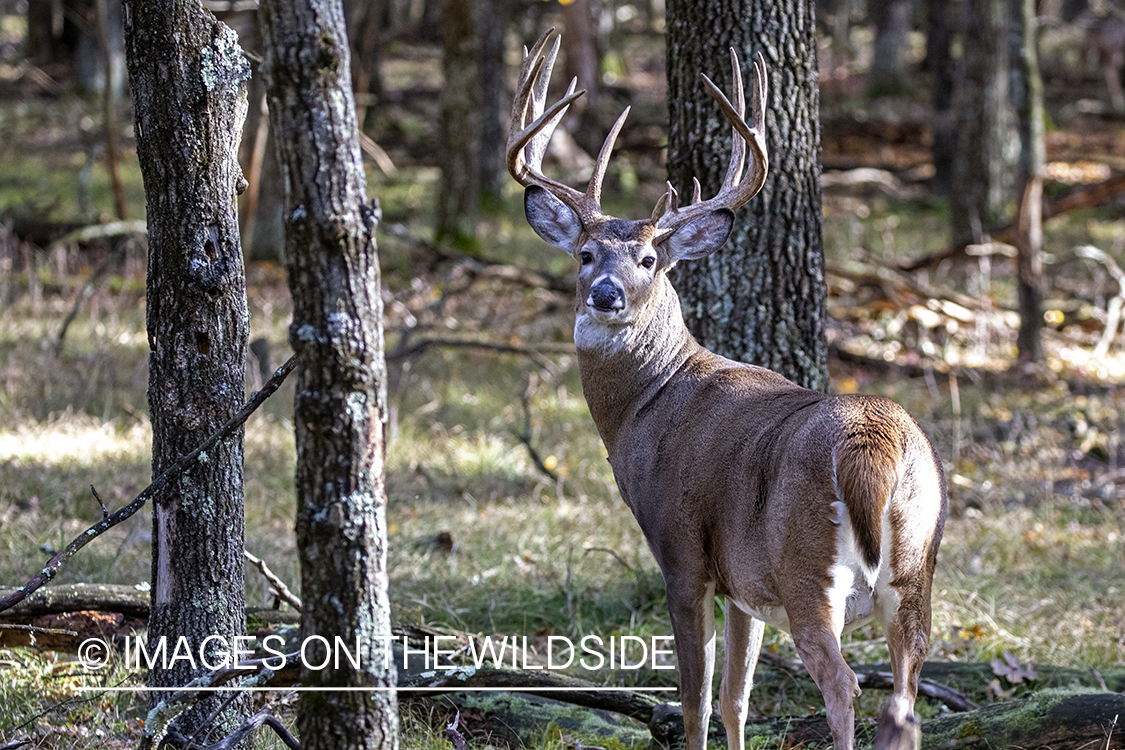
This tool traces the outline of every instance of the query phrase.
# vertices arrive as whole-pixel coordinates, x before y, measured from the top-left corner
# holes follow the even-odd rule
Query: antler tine
[[[596,161],[593,173],[590,179],[585,196],[586,200],[600,209],[600,198],[601,190],[611,153],[617,137],[632,107],[627,106],[617,120],[604,141]]]
[[[575,91],[576,81],[571,82],[566,94],[557,102],[544,110],[550,77],[560,44],[558,36],[549,51],[545,52],[548,39],[553,32],[553,27],[543,34],[530,51],[526,51],[514,98],[506,157],[509,172],[521,185],[542,187],[574,211],[583,225],[588,228],[604,219],[600,206],[600,194],[613,145],[623,125],[629,109],[620,116],[607,137],[596,162],[593,174],[584,193],[549,178],[542,173],[542,160],[552,135],[570,105],[586,91]]]
[[[722,183],[724,188],[736,185],[740,180],[745,159],[746,144],[744,138],[741,137],[736,128],[732,128],[732,153],[727,172]],[[730,53],[732,68],[732,83],[733,105],[739,121],[745,121],[745,98],[740,66],[737,55],[733,47],[730,47]]]
[[[540,180],[547,180],[540,173],[542,153],[546,145],[545,140],[540,149],[532,149],[537,156],[537,161],[526,160],[524,152],[525,148],[542,131],[552,131],[571,103],[584,94],[585,90],[573,91],[550,107],[530,124],[520,130],[515,130],[517,120],[513,122],[513,129],[509,135],[507,150],[507,162],[509,171],[516,180],[526,186],[531,183],[527,181],[529,174]],[[574,191],[578,195],[582,194]]]
[[[655,223],[668,211],[675,212],[678,207],[678,193],[670,181],[666,181],[666,190],[658,200],[651,217],[650,221]]]
[[[525,55],[518,80],[514,98],[506,156],[509,173],[523,186],[540,185],[575,210],[582,204],[582,193],[549,179],[541,174],[542,158],[552,133],[571,103],[586,92],[575,90],[575,82],[571,83],[566,95],[543,112],[550,75],[559,46],[558,37],[550,51],[544,57],[544,48],[554,28],[547,30]]]
[[[551,49],[543,59],[543,63],[535,81],[532,100],[533,106],[533,117],[538,117],[542,112],[546,100],[546,96],[554,64],[561,45],[561,36],[556,36]]]
[[[692,197],[691,204],[695,204],[700,202],[701,198],[701,185],[697,177],[693,176],[693,193]]]
[[[764,185],[768,167],[768,155],[765,138],[766,65],[760,53],[754,63],[754,78],[752,98],[751,126],[745,120],[745,100],[736,52],[732,49],[731,54],[734,71],[732,88],[735,104],[705,75],[700,75],[704,86],[716,101],[733,130],[731,162],[718,193],[712,198],[705,201],[698,200],[700,191],[696,180],[692,204],[682,210],[669,209],[662,214],[656,223],[661,236],[666,236],[708,212],[723,208],[734,210],[748,202]],[[742,169],[747,147],[750,151],[751,162],[749,175],[742,176]]]

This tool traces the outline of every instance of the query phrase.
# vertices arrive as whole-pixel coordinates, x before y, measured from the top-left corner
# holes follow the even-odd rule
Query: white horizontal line
[[[178,692],[182,691],[199,692],[383,692],[398,691],[421,692],[626,692],[675,692],[678,688],[670,687],[639,687],[635,688],[613,687],[442,687],[397,687],[321,687],[317,686],[277,687],[258,687],[220,686],[218,687],[78,687],[74,689],[79,692]]]

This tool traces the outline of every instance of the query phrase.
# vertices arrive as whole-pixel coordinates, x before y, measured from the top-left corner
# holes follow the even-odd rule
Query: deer
[[[932,581],[948,506],[942,463],[921,428],[900,405],[884,398],[854,394],[833,396],[801,387],[768,369],[727,359],[703,348],[688,331],[667,272],[675,263],[707,257],[726,243],[736,211],[762,189],[769,164],[765,137],[766,65],[760,53],[753,65],[751,121],[745,120],[745,99],[738,57],[732,48],[733,102],[704,74],[699,77],[733,128],[732,156],[717,195],[704,201],[696,178],[691,203],[682,207],[670,182],[649,219],[622,220],[601,212],[601,190],[613,146],[629,109],[611,127],[584,192],[547,177],[541,165],[549,140],[570,103],[583,94],[572,80],[564,96],[547,108],[546,94],[560,39],[547,47],[552,28],[525,54],[515,93],[506,157],[509,172],[524,189],[525,217],[538,236],[578,261],[574,334],[582,388],[622,498],[631,510],[664,577],[678,665],[683,720],[688,750],[704,750],[710,718],[715,654],[715,597],[725,597],[725,654],[718,700],[729,749],[742,750],[751,687],[766,622],[790,634],[799,657],[824,697],[828,722],[837,750],[852,750],[858,681],[841,654],[841,635],[874,619],[884,627],[894,678],[894,700],[913,711],[920,671],[929,647]]]

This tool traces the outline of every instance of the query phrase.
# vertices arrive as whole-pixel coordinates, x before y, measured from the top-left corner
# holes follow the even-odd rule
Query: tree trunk
[[[597,125],[601,98],[602,83],[600,75],[601,61],[597,44],[597,34],[590,0],[573,0],[561,7],[565,31],[561,34],[564,72],[564,80],[578,79],[578,88],[587,90],[586,95],[577,100],[570,108],[568,118],[576,123],[567,129],[585,151],[596,154],[601,145],[603,135]]]
[[[667,38],[668,93],[670,113],[668,171],[681,196],[690,196],[693,174],[702,182],[704,198],[714,195],[724,175],[730,152],[730,132],[715,103],[699,83],[699,73],[705,72],[725,91],[730,91],[729,46],[738,51],[747,87],[752,79],[749,67],[758,51],[763,53],[768,67],[767,137],[771,168],[761,193],[739,212],[727,248],[706,259],[677,267],[671,275],[682,299],[687,326],[703,345],[724,356],[768,367],[804,386],[824,390],[828,385],[825,331],[825,289],[819,173],[820,135],[812,2],[796,0],[778,3],[765,0],[675,0],[668,3]]]
[[[265,135],[265,147],[262,162],[260,183],[250,241],[248,256],[251,260],[280,262],[284,260],[285,239],[283,221],[283,215],[285,206],[284,177],[278,161],[278,154],[271,128],[267,125]]]
[[[472,0],[445,0],[442,20],[444,85],[442,89],[439,143],[441,178],[437,199],[437,239],[472,245],[480,202],[480,179],[479,158],[481,119],[479,52],[476,3]]]
[[[963,52],[958,69],[955,97],[955,107],[958,124],[951,199],[953,241],[980,241],[982,228],[1002,224],[1006,209],[1015,199],[1015,169],[1019,151],[1019,135],[1010,92],[1009,0],[980,0],[963,4],[961,33]]]
[[[1045,166],[1044,113],[1044,96],[1037,51],[1038,31],[1035,0],[1012,0],[1013,17],[1019,19],[1019,28],[1017,56],[1018,109],[1021,147],[1018,182],[1020,202],[1017,219],[1017,283],[1021,324],[1017,338],[1020,361],[1041,363],[1044,359],[1042,339],[1043,318],[1042,301],[1043,270],[1042,263],[1042,210],[1043,170]]]
[[[510,4],[504,0],[482,0],[479,5],[480,21],[480,51],[481,124],[479,158],[480,182],[482,205],[491,211],[500,211],[503,187],[509,179],[504,165],[506,141],[504,118],[507,101],[504,58],[504,44],[510,8]]]
[[[932,159],[935,171],[932,184],[934,193],[943,196],[949,194],[952,186],[952,174],[956,145],[955,118],[953,109],[954,69],[952,50],[951,8],[955,0],[926,0],[928,21],[926,63],[931,79],[932,133]]]
[[[234,196],[245,185],[237,161],[238,139],[246,112],[245,82],[251,74],[235,34],[204,11],[199,0],[130,0],[125,7],[125,30],[137,136],[137,149],[146,191],[149,240],[147,315],[150,368],[148,397],[153,434],[153,476],[158,475],[196,447],[240,408],[243,396],[249,318]],[[243,450],[241,429],[153,502],[152,583],[148,644],[166,639],[169,655],[182,638],[197,657],[205,638],[215,635],[204,652],[211,663],[222,662],[222,646],[245,634],[243,575]],[[150,669],[148,684],[154,687],[181,686],[207,669],[180,660]],[[201,702],[176,722],[178,730],[190,735],[198,724],[229,697],[216,695]],[[218,732],[235,728],[248,713],[249,699],[239,697],[215,720]]]
[[[869,95],[876,96],[901,94],[908,90],[910,85],[908,71],[909,57],[908,35],[912,27],[913,0],[869,0],[869,9],[876,28],[873,55],[867,87]]]
[[[378,210],[368,199],[355,119],[344,16],[340,0],[266,1],[261,6],[269,112],[287,192],[285,219],[286,262],[294,309],[290,337],[300,368],[294,406],[297,449],[297,541],[301,570],[301,638],[341,638],[351,651],[359,647],[359,665],[343,660],[324,669],[302,668],[302,684],[307,687],[372,688],[347,692],[305,692],[299,701],[297,722],[304,750],[352,748],[397,749],[398,727],[393,665],[383,667],[390,634],[384,475],[386,397],[381,288],[375,237]]]
[[[54,43],[54,19],[55,3],[45,0],[39,0],[27,3],[27,35],[24,56],[34,64],[42,64],[52,58]]]

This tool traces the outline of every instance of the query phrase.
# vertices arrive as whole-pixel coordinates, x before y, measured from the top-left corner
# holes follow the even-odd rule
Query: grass
[[[392,424],[387,466],[390,583],[393,620],[488,634],[638,636],[670,635],[662,581],[638,528],[620,497],[583,400],[573,356],[553,354],[537,358],[437,348],[390,365]],[[1092,342],[1052,335],[1050,382],[1033,388],[979,374],[959,375],[955,401],[950,375],[904,381],[876,368],[833,362],[833,389],[882,393],[900,401],[918,418],[946,461],[952,507],[935,582],[932,658],[986,662],[1007,650],[1026,662],[1101,668],[1125,663],[1125,511],[1122,480],[1120,354],[1091,371],[1080,366]],[[131,499],[150,480],[142,258],[136,255],[86,302],[58,357],[51,343],[92,263],[74,253],[15,269],[0,317],[0,581],[17,585],[38,570],[48,556],[100,517],[90,484],[115,508]],[[568,296],[469,276],[456,264],[429,269],[410,233],[422,233],[435,184],[432,172],[403,170],[394,179],[372,177],[386,214],[379,248],[392,300],[387,307],[388,347],[405,336],[466,336],[517,344],[566,343],[572,323]],[[0,743],[28,733],[63,748],[126,746],[138,734],[143,702],[125,693],[74,701],[75,687],[99,684],[90,676],[74,676],[66,656],[0,649],[0,700],[11,709],[0,721]],[[292,384],[246,424],[247,546],[296,590],[299,578],[294,551]],[[941,248],[946,219],[942,205],[831,195],[825,201],[828,260],[851,265],[860,247],[875,255],[919,254]],[[134,584],[149,579],[147,512],[86,547],[57,580]],[[925,348],[897,318],[900,310],[867,307],[858,293],[835,294],[836,343],[902,362]],[[558,274],[571,272],[571,260],[532,237],[513,194],[497,216],[481,224],[480,240],[490,258]],[[280,268],[265,263],[248,269],[253,336],[270,339],[278,362],[285,356],[290,304]],[[1106,247],[1125,234],[1121,219],[1094,210],[1052,224],[1047,241],[1055,254],[1087,241]],[[988,330],[947,330],[930,361],[986,349],[985,362],[1007,361],[1010,332],[996,319]],[[449,717],[438,703],[411,702],[403,706],[404,747],[445,748],[439,729]],[[6,165],[0,197],[65,194],[57,178],[16,178],[58,171],[60,165],[17,160]],[[878,629],[865,628],[848,637],[844,648],[854,661],[873,662],[887,655]],[[758,697],[757,709],[778,714],[806,712],[820,697],[783,691]],[[612,684],[666,682],[669,673],[600,674]],[[246,577],[248,604],[269,605],[268,586],[251,570]],[[558,476],[551,479],[536,467],[520,437],[529,419],[531,441]],[[631,203],[611,207],[623,215],[647,215],[651,197],[638,188]],[[792,655],[788,637],[769,629],[764,647],[772,654]],[[1002,306],[1014,300],[999,267],[990,293]],[[562,747],[557,727],[534,745],[542,749]],[[972,274],[930,280],[967,290]],[[880,695],[866,695],[858,713],[873,713]],[[76,216],[66,197],[53,218]],[[1093,272],[1068,266],[1066,274],[1089,281]],[[95,205],[108,205],[108,196],[94,192]],[[1066,303],[1060,286],[1049,304]]]

